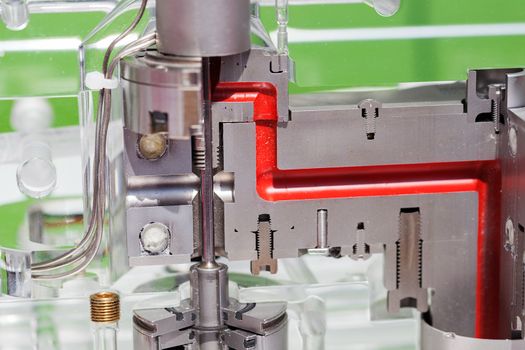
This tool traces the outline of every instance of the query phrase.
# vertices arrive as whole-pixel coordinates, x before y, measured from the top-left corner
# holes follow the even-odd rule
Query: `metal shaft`
[[[202,119],[205,148],[205,166],[201,173],[201,201],[202,213],[201,246],[202,266],[215,266],[214,235],[214,206],[213,202],[214,198],[213,181],[213,156],[212,133],[211,98],[211,85],[210,62],[209,58],[204,57],[202,60],[202,80],[203,102],[203,121]]]

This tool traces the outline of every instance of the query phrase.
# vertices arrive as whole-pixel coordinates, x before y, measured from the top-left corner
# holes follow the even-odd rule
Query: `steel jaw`
[[[184,300],[179,307],[161,308],[143,309],[135,310],[133,318],[134,330],[134,349],[142,349],[149,350],[166,349],[178,346],[183,346],[191,344],[195,342],[195,333],[192,329],[195,323],[196,314],[194,309]]]
[[[223,329],[213,332],[218,339],[224,349],[245,350],[283,350],[287,348],[287,318],[285,302],[241,303],[234,299],[230,299],[230,305],[222,309],[224,324]],[[198,339],[208,338],[212,335],[209,330],[194,329],[196,316],[195,309],[189,306],[189,300],[184,300],[179,307],[135,310],[133,319],[134,327],[134,348],[147,350],[168,349],[179,346],[184,346],[188,350],[200,350]]]

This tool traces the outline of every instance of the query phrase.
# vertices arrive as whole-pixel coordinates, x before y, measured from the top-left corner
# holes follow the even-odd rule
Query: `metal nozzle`
[[[120,302],[119,295],[115,293],[111,292],[99,292],[90,296],[90,302],[91,318],[92,322],[101,323],[108,323],[115,322],[119,321],[120,317]]]

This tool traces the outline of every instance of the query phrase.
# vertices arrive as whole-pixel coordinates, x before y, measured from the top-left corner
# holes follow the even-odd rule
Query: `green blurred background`
[[[472,68],[519,67],[525,63],[525,35],[517,30],[514,34],[443,38],[407,39],[360,41],[359,40],[295,43],[292,34],[289,50],[296,64],[296,84],[290,84],[291,93],[295,93],[348,88],[393,86],[402,82],[418,82],[465,79],[467,70]],[[72,48],[49,47],[42,41],[43,49],[39,51],[14,51],[6,49],[15,41],[39,40],[50,38],[81,40],[106,16],[100,11],[77,13],[49,14],[32,14],[27,28],[19,32],[10,31],[0,24],[0,133],[11,131],[9,117],[13,98],[24,96],[49,96],[55,114],[54,127],[78,125],[78,104],[76,96],[79,88],[79,76],[78,53]],[[363,4],[350,4],[291,6],[289,28],[315,30],[334,29],[383,28],[387,32],[394,27],[515,24],[517,29],[525,24],[525,3],[521,0],[402,0],[402,6],[397,14],[388,18],[377,15],[373,9]],[[23,220],[28,201],[0,206],[0,245],[14,242],[18,228]],[[270,32],[276,29],[274,9],[270,7],[261,7],[261,19]],[[129,13],[118,20],[124,24],[133,14]]]

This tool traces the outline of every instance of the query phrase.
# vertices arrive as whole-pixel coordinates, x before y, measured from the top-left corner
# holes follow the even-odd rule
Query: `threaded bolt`
[[[118,322],[120,318],[120,300],[119,295],[113,292],[104,291],[90,295],[90,301],[91,321],[97,323],[111,323]]]
[[[192,158],[194,171],[199,171],[204,169],[205,165],[205,158],[204,139],[202,131],[202,125],[193,125],[190,129],[192,144]]]
[[[500,131],[500,123],[501,105],[505,88],[505,85],[501,84],[490,84],[488,88],[489,88],[489,98],[491,101],[491,112],[494,125],[494,130],[497,135]]]
[[[362,116],[365,120],[365,127],[366,131],[367,139],[371,140],[375,139],[376,129],[375,119],[379,117],[379,109],[382,105],[378,101],[371,99],[367,99],[360,102],[358,106],[361,110]]]

